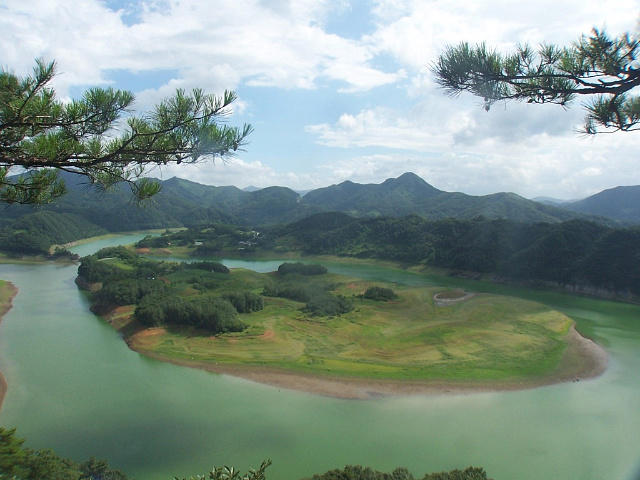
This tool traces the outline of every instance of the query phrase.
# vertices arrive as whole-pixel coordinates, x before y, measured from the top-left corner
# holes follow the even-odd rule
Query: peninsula
[[[274,386],[343,398],[365,398],[373,395],[443,393],[524,389],[559,382],[576,381],[599,375],[606,368],[607,355],[599,346],[575,332],[573,319],[543,304],[508,296],[469,292],[450,287],[402,285],[331,273],[319,265],[283,263],[277,271],[263,274],[243,269],[230,270],[213,262],[174,263],[142,259],[129,250],[119,247],[82,260],[80,283],[94,291],[94,310],[121,332],[130,349],[163,361],[240,377]]]

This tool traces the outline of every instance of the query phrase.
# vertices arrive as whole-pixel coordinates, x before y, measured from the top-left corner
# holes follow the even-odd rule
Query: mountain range
[[[78,176],[66,174],[65,179],[70,192],[55,203],[36,208],[40,210],[76,215],[111,232],[145,229],[192,226],[208,222],[219,222],[249,226],[290,223],[320,212],[342,212],[355,217],[398,217],[414,214],[429,220],[448,218],[467,218],[507,219],[528,223],[544,222],[551,223],[560,222],[575,218],[591,220],[608,225],[640,224],[640,187],[618,187],[579,201],[560,205],[553,205],[526,199],[513,193],[498,193],[480,196],[438,190],[414,173],[406,173],[397,178],[390,178],[380,184],[358,184],[350,181],[310,191],[304,195],[285,187],[273,187],[245,190],[232,186],[209,186],[176,177],[161,182],[162,190],[149,204],[139,205],[131,200],[131,194],[126,186],[121,186],[110,192],[102,194],[86,187]],[[0,210],[0,226],[7,225],[17,218],[34,212],[33,207],[15,205]]]

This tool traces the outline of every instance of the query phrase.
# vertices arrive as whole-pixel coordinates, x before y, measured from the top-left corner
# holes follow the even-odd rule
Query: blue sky
[[[610,33],[637,32],[640,8],[637,0],[496,1],[392,0],[0,0],[0,65],[22,74],[30,73],[35,57],[58,61],[59,72],[54,85],[61,99],[76,96],[92,85],[111,86],[136,93],[136,108],[142,113],[179,88],[202,88],[211,93],[234,89],[239,97],[229,124],[251,123],[255,130],[246,149],[229,163],[166,167],[151,174],[165,179],[176,176],[211,185],[265,186],[278,185],[305,191],[349,180],[359,183],[378,183],[412,170],[438,189],[478,195],[509,191],[528,197],[581,198],[615,186],[640,184],[640,133],[613,134],[584,139],[575,133],[583,118],[580,100],[569,108],[517,104],[495,105],[488,114],[481,108],[479,99],[466,95],[450,99],[435,84],[428,67],[447,44],[486,42],[505,52],[519,43],[549,42],[567,45],[595,27],[606,27]]]

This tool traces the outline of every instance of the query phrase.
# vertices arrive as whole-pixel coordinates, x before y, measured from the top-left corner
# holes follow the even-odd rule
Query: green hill
[[[141,205],[134,202],[128,187],[120,185],[107,193],[88,188],[77,175],[62,174],[70,192],[55,203],[39,207],[38,211],[77,216],[78,220],[111,232],[198,226],[213,223],[258,227],[267,225],[292,223],[321,212],[340,212],[360,218],[419,216],[425,219],[434,220],[449,218],[466,219],[481,217],[488,219],[505,219],[528,223],[558,223],[574,218],[588,219],[613,226],[618,221],[527,200],[513,193],[499,193],[483,196],[473,196],[457,192],[445,192],[435,188],[413,173],[406,173],[400,177],[388,179],[382,183],[365,185],[347,182],[311,191],[303,196],[286,187],[270,187],[252,191],[245,191],[233,186],[208,186],[175,177],[161,182],[163,190],[149,202]],[[0,211],[0,227],[12,229],[13,221],[35,212],[33,207],[14,205]],[[592,207],[591,213],[614,216],[614,208],[596,210]],[[638,202],[630,207],[629,218],[635,218]]]
[[[472,218],[480,216],[491,219],[500,218],[526,222],[558,222],[578,217],[586,218],[587,215],[528,200],[513,193],[499,193],[483,196],[473,196],[457,192],[445,192],[437,189],[413,173],[406,173],[396,179],[389,179],[378,185],[363,185],[347,182],[309,192],[303,200],[322,209],[340,211],[356,217],[365,217],[386,216],[397,217],[414,214],[433,220],[447,218]]]
[[[570,211],[606,217],[625,222],[636,223],[640,223],[640,186],[621,186],[606,190],[582,200],[562,205]]]

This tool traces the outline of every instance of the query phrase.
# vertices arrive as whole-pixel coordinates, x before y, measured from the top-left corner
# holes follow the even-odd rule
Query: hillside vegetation
[[[96,312],[113,312],[110,321],[126,335],[128,344],[137,351],[167,360],[197,366],[231,365],[269,366],[305,373],[385,379],[480,382],[484,381],[519,382],[542,378],[556,371],[567,346],[565,338],[573,322],[568,317],[543,305],[524,300],[487,294],[469,295],[459,291],[433,287],[405,287],[328,273],[323,266],[286,262],[275,272],[263,274],[241,269],[230,271],[215,262],[178,263],[146,260],[121,247],[104,249],[82,260],[78,274],[86,281],[100,284],[102,288],[94,294]]]
[[[578,212],[601,216],[618,220],[622,222],[636,223],[640,223],[640,186],[621,186],[606,190],[579,201],[567,203],[562,206],[568,210]]]
[[[49,255],[52,245],[59,245],[72,242],[81,239],[101,235],[107,233],[106,229],[101,228],[78,215],[65,213],[60,214],[44,211],[39,211],[22,216],[13,222],[11,226],[0,229],[0,251],[12,254],[43,255]]]
[[[73,214],[102,229],[112,232],[199,226],[214,222],[255,228],[275,224],[288,224],[322,212],[342,212],[358,218],[389,217],[400,217],[414,214],[426,219],[433,220],[448,218],[469,219],[481,216],[488,219],[505,219],[528,223],[542,222],[555,223],[575,218],[588,219],[613,226],[620,220],[614,213],[624,210],[624,197],[618,197],[617,207],[601,212],[593,208],[573,211],[528,200],[512,193],[499,193],[483,196],[472,196],[457,192],[444,192],[430,185],[415,174],[407,173],[399,177],[377,184],[364,185],[348,182],[311,191],[303,196],[285,187],[270,187],[249,192],[230,186],[220,187],[208,186],[175,177],[161,182],[162,191],[143,206],[131,202],[130,192],[120,186],[102,195],[88,188],[71,175],[64,176],[70,192],[53,204],[40,207],[44,211],[60,214]],[[7,227],[16,219],[34,212],[30,207],[15,205],[0,212],[0,225]],[[633,221],[634,214],[630,213],[623,221]],[[610,199],[609,204],[617,203]]]
[[[98,460],[93,457],[83,462],[79,462],[73,459],[60,457],[54,451],[47,449],[35,450],[24,446],[25,439],[16,437],[16,428],[9,429],[0,427],[0,477],[25,480],[128,480],[126,474],[111,467],[106,460]],[[377,471],[367,467],[348,465],[343,469],[331,470],[304,480],[414,480],[415,478],[409,470],[401,466],[388,473]],[[264,472],[273,463],[269,460],[264,460],[259,468],[250,470],[244,475],[232,467],[214,467],[207,478],[214,479],[237,480],[265,480],[269,476]],[[456,469],[448,472],[426,474],[418,480],[490,480],[482,467],[468,467],[463,470]],[[190,479],[204,479],[205,475],[198,475]]]
[[[362,219],[339,213],[320,213],[285,226],[266,228],[259,232],[222,225],[191,229],[144,240],[137,247],[163,246],[165,252],[187,256],[204,254],[221,256],[324,255],[387,260],[407,264],[442,268],[454,274],[478,276],[495,280],[550,287],[559,287],[578,292],[631,299],[640,295],[640,228],[613,228],[584,220],[573,220],[557,223],[528,223],[480,218],[465,220],[450,219],[429,221],[415,215],[398,218],[383,217]]]

